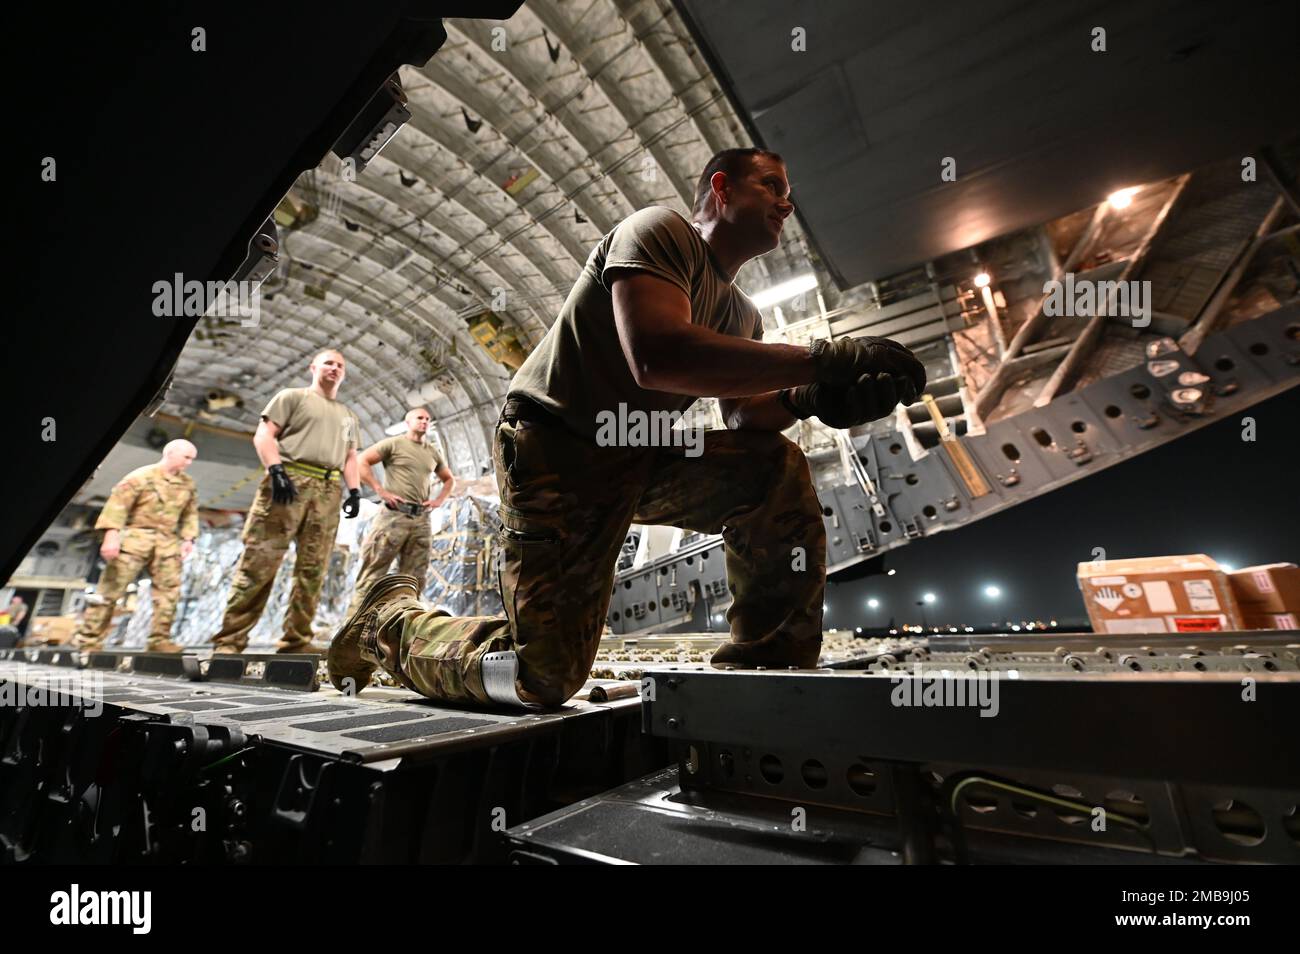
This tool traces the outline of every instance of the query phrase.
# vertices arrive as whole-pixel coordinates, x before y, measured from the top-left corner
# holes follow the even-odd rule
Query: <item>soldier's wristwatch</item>
[[[778,398],[783,407],[794,417],[799,420],[806,420],[809,414],[801,411],[793,402],[791,396],[791,389],[780,389]]]

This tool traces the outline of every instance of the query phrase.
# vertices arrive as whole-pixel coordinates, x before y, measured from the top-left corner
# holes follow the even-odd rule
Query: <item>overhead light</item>
[[[803,292],[817,288],[817,279],[814,273],[809,272],[783,282],[750,296],[755,307],[762,309],[790,299]]]
[[[1131,204],[1133,196],[1139,191],[1137,187],[1131,187],[1115,191],[1107,197],[1107,201],[1113,208],[1120,209],[1126,208]]]
[[[892,576],[896,574],[897,570],[892,568],[887,571],[887,576]]]
[[[922,595],[923,601],[927,603],[934,603],[936,599],[935,594],[928,592]]]
[[[1000,586],[992,585],[988,585],[984,587],[984,595],[991,599],[997,599],[1001,594]]]
[[[980,272],[974,276],[973,280],[976,287],[983,288],[987,287],[991,281],[991,276],[986,272]]]
[[[403,419],[385,428],[384,433],[389,436],[399,436],[405,434],[407,430],[407,425]]]
[[[876,598],[871,598],[867,600],[867,606],[873,609],[878,608],[879,604],[879,600]]]

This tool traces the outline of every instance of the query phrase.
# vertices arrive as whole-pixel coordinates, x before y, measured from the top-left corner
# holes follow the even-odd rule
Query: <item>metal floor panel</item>
[[[246,686],[199,682],[0,661],[0,678],[31,685],[55,686],[78,677],[103,705],[140,713],[199,719],[206,724],[226,724],[269,741],[365,764],[394,758],[435,755],[507,741],[566,719],[578,718],[606,709],[634,708],[640,705],[636,697],[613,700],[599,705],[576,701],[555,712],[479,711],[438,705],[404,689],[371,689],[356,697],[348,697],[329,687],[312,692],[267,687],[250,694]]]
[[[805,828],[796,832],[786,807],[741,796],[711,800],[710,805],[694,804],[691,795],[678,788],[676,768],[645,777],[507,831],[513,850],[511,859],[513,863],[817,865],[850,864],[902,864],[901,855],[887,845],[897,839],[881,821],[830,809],[814,809]]]
[[[600,705],[577,700],[555,712],[478,711],[439,705],[403,689],[371,688],[355,699],[330,689],[291,688],[206,681],[193,660],[160,660],[152,675],[29,661],[27,654],[0,658],[0,863],[54,864],[253,863],[493,863],[505,860],[505,824],[540,816],[667,764],[667,745],[640,732],[640,701],[634,694]]]

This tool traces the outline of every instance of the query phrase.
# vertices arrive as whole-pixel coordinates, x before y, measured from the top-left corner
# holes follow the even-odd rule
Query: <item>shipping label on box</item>
[[[1222,632],[1243,629],[1243,621],[1228,577],[1209,556],[1202,555],[1176,556],[1088,562],[1079,564],[1078,582],[1094,631],[1100,633],[1133,633]]]

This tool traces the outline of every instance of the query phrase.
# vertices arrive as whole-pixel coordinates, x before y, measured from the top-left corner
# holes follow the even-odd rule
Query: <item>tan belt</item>
[[[287,472],[328,480],[338,481],[340,473],[339,469],[327,469],[308,464],[296,462],[282,461],[282,465]]]

